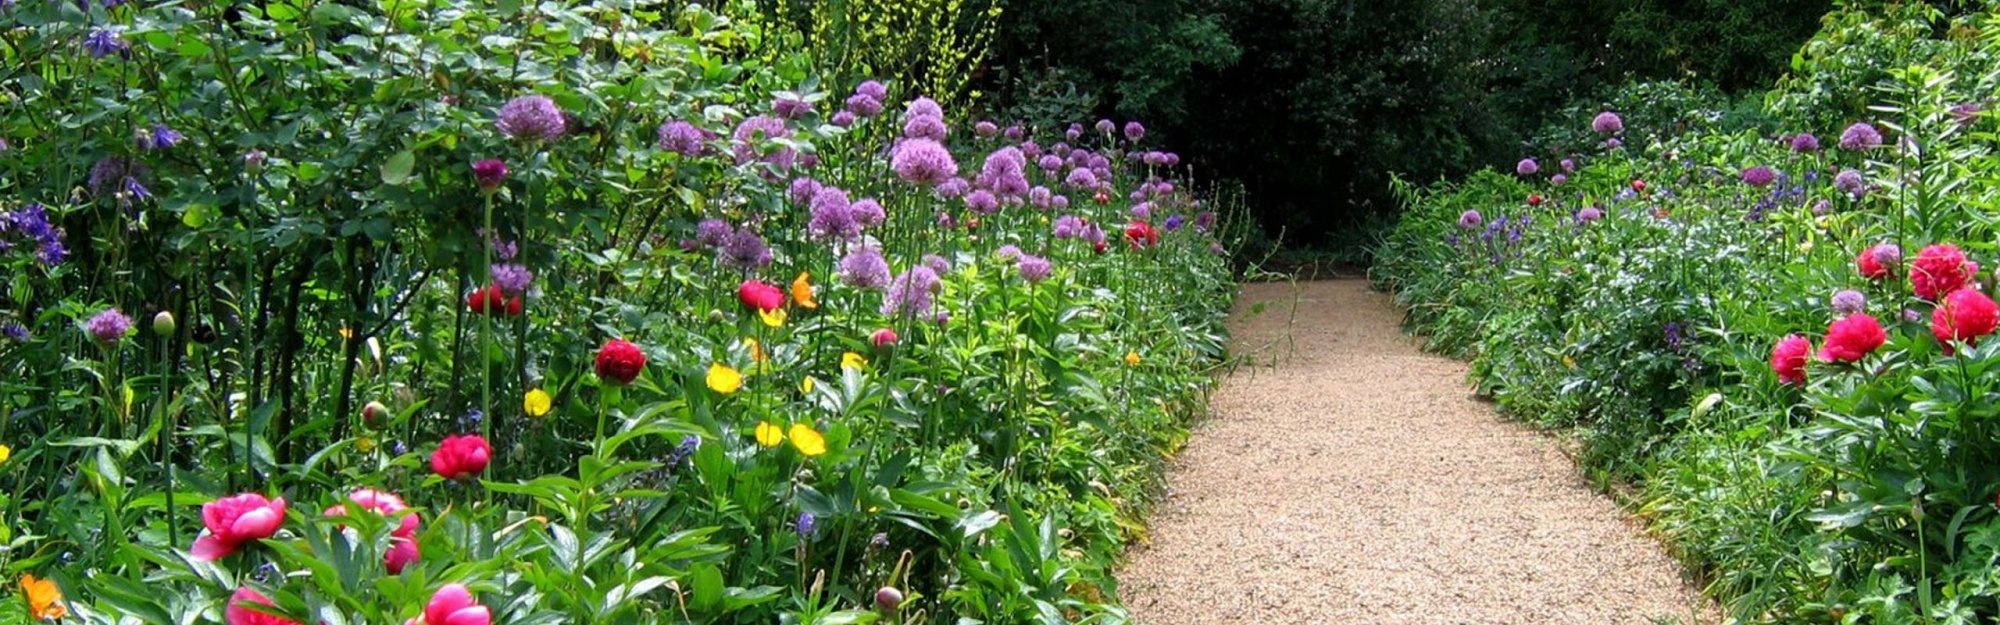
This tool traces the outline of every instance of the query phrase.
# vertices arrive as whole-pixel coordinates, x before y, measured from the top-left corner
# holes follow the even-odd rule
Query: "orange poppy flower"
[[[58,620],[67,615],[67,609],[61,602],[63,597],[60,591],[52,580],[38,579],[30,574],[24,574],[20,582],[33,616],[41,620]]]

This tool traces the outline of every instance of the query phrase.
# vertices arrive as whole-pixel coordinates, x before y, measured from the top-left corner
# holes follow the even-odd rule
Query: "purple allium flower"
[[[1205,234],[1214,229],[1218,219],[1218,214],[1212,211],[1204,211],[1196,215],[1194,226],[1197,232]]]
[[[1484,221],[1483,216],[1476,210],[1466,210],[1458,220],[1458,226],[1463,229],[1473,229],[1479,227]]]
[[[1002,135],[1003,139],[1013,142],[1022,142],[1025,138],[1025,131],[1020,125],[1010,125],[1003,130]]]
[[[904,113],[906,117],[928,117],[943,118],[943,111],[937,102],[927,97],[919,97],[907,103]]]
[[[937,254],[925,254],[921,259],[922,264],[930,268],[938,275],[945,275],[950,273],[952,269],[950,262],[941,255]]]
[[[974,125],[974,134],[981,138],[991,138],[995,136],[999,133],[999,127],[991,121],[981,120]]]
[[[1123,128],[1123,133],[1127,140],[1135,143],[1141,141],[1146,134],[1146,130],[1143,125],[1136,121],[1128,121]]]
[[[1585,207],[1577,212],[1576,217],[1577,221],[1581,223],[1588,223],[1596,221],[1602,218],[1603,214],[1601,210],[1595,207]]]
[[[553,99],[543,95],[535,94],[518,97],[505,103],[499,110],[496,126],[503,135],[512,139],[528,141],[548,141],[561,138],[567,130],[567,120]]]
[[[1605,111],[1600,113],[1593,119],[1592,127],[1595,132],[1607,135],[1621,133],[1624,128],[1622,118],[1614,112]]]
[[[966,195],[963,200],[968,209],[983,215],[990,215],[996,213],[1000,207],[999,201],[993,193],[984,189],[975,189]]]
[[[1562,171],[1566,173],[1574,173],[1576,166],[1575,160],[1565,158],[1560,161],[1559,164]]]
[[[1177,214],[1166,218],[1163,223],[1163,229],[1168,233],[1174,232],[1182,228],[1185,224],[1185,218]]]
[[[1908,323],[1921,323],[1924,319],[1924,315],[1918,311],[1913,309],[1904,309],[1902,313],[1902,319]]]
[[[1080,123],[1070,123],[1065,132],[1065,136],[1068,141],[1075,141],[1079,139],[1084,131],[1084,126]]]
[[[937,197],[947,199],[961,198],[972,189],[971,183],[962,178],[952,177],[939,184],[936,188]]]
[[[862,246],[851,251],[840,260],[836,275],[842,283],[861,289],[878,290],[888,285],[890,278],[890,268],[880,251],[876,247]]]
[[[1605,146],[1609,149],[1617,149],[1622,148],[1622,140],[1615,137],[1606,140]]]
[[[1095,123],[1094,127],[1097,132],[1102,134],[1109,135],[1116,131],[1116,124],[1108,119],[1100,119]]]
[[[718,247],[724,244],[734,232],[733,227],[722,219],[710,218],[701,220],[697,226],[696,241],[706,247]]]
[[[1106,242],[1106,234],[1098,224],[1086,222],[1082,234],[1080,238],[1089,243],[1094,244]]]
[[[1017,268],[1022,278],[1027,282],[1032,284],[1041,282],[1047,279],[1052,274],[1052,264],[1046,259],[1031,255],[1023,255],[1018,259]]]
[[[674,120],[663,123],[656,132],[658,147],[662,150],[673,152],[689,158],[698,157],[708,152],[706,142],[713,138],[713,134],[686,121]]]
[[[472,164],[472,171],[478,185],[484,190],[490,192],[497,189],[504,183],[508,176],[509,170],[505,162],[497,159],[482,159]]]
[[[1150,202],[1141,202],[1132,206],[1129,211],[1134,218],[1142,220],[1150,220],[1154,205]]]
[[[1844,317],[1865,312],[1867,301],[1866,296],[1859,291],[1850,289],[1836,292],[1833,296],[1831,302],[1832,311],[1836,317]]]
[[[845,240],[861,236],[861,226],[855,220],[850,207],[851,203],[848,194],[843,190],[830,186],[821,187],[811,199],[808,230],[815,239],[837,238]]]
[[[815,153],[806,153],[798,156],[798,164],[801,169],[814,169],[819,163],[819,156]]]
[[[1007,263],[1011,263],[1017,260],[1022,256],[1023,252],[1018,246],[1012,244],[1008,244],[1002,246],[996,250],[994,256],[1000,260]]]
[[[1564,186],[1568,181],[1568,177],[1564,174],[1558,173],[1551,176],[1550,181],[1553,186]]]
[[[1535,175],[1539,170],[1539,166],[1533,158],[1525,158],[1517,163],[1516,170],[1517,174],[1524,177]]]
[[[1789,143],[1793,152],[1806,153],[1815,152],[1821,149],[1821,145],[1816,136],[1810,133],[1801,133],[1792,137]]]
[[[1030,187],[1025,175],[1026,157],[1019,149],[1009,146],[995,151],[987,157],[975,184],[991,190],[997,195],[1005,197],[1018,197],[1027,192]]]
[[[523,265],[517,264],[494,264],[489,268],[494,283],[505,293],[511,295],[518,295],[526,293],[532,283],[533,273]]]
[[[773,257],[763,237],[745,227],[732,233],[722,242],[720,259],[723,266],[741,270],[760,269],[772,263]]]
[[[822,185],[810,177],[800,177],[793,180],[788,187],[788,195],[795,204],[805,204],[812,201],[814,197],[821,189]]]
[[[867,80],[858,85],[855,90],[855,94],[867,96],[878,101],[883,101],[887,99],[888,93],[887,87],[881,82],[874,80]]]
[[[930,139],[912,139],[901,142],[894,150],[891,159],[891,167],[903,180],[922,186],[937,186],[956,175],[958,168],[950,153],[942,144]]]
[[[1077,189],[1093,189],[1098,186],[1098,181],[1097,177],[1091,170],[1085,169],[1075,169],[1070,172],[1065,180],[1065,185]]]
[[[849,210],[855,222],[864,227],[871,227],[879,225],[886,221],[886,212],[877,200],[870,198],[863,198],[850,203]]]
[[[23,325],[16,321],[10,320],[0,325],[0,334],[17,341],[27,341],[30,337],[29,330]]]
[[[1035,186],[1028,193],[1028,202],[1033,206],[1040,209],[1046,209],[1051,207],[1053,196],[1052,191],[1046,187],[1042,186]]]
[[[1896,269],[1900,266],[1903,256],[1900,246],[1894,243],[1881,243],[1871,248],[1870,251],[1877,263],[1886,268]]]
[[[1066,215],[1055,219],[1053,226],[1053,236],[1058,239],[1080,238],[1084,234],[1085,222],[1079,217],[1071,215]]]
[[[888,316],[907,315],[913,317],[927,316],[932,312],[934,305],[933,295],[940,290],[941,284],[938,274],[932,267],[920,265],[911,268],[893,279],[889,286],[887,295],[881,309],[882,314]]]
[[[944,140],[948,134],[948,129],[941,117],[924,115],[908,117],[903,128],[903,137],[910,139],[925,139],[939,141]]]
[[[768,140],[792,137],[792,132],[783,119],[765,115],[757,115],[749,118],[740,123],[732,133],[732,138],[735,142],[734,151],[736,163],[740,165],[751,161],[760,153],[758,145]],[[789,148],[781,148],[772,154],[795,152]],[[781,169],[788,168],[790,162],[781,165]]]
[[[813,109],[812,104],[804,100],[794,97],[786,96],[777,98],[772,105],[771,110],[774,115],[787,119],[797,119],[811,113]]]
[[[112,55],[129,56],[130,44],[125,41],[119,33],[114,30],[104,29],[97,29],[86,35],[82,42],[82,47],[94,58],[101,58]]]
[[[884,109],[880,99],[864,94],[857,94],[845,99],[845,111],[860,117],[873,117],[879,115]]]
[[[96,314],[86,322],[85,327],[89,334],[100,343],[109,345],[118,342],[132,330],[132,323],[131,319],[115,308],[108,308]]]
[[[1775,181],[1777,174],[1773,169],[1767,166],[1757,165],[1742,171],[1741,178],[1744,183],[1759,187],[1764,187]]]
[[[1867,184],[1862,174],[1856,170],[1846,169],[1836,175],[1834,181],[1834,187],[1856,199],[1863,197],[1867,192]]]
[[[835,113],[831,118],[831,123],[837,127],[846,128],[851,127],[855,122],[857,118],[853,112],[843,110]]]
[[[1872,149],[1881,146],[1883,138],[1879,131],[1871,125],[1865,122],[1858,122],[1848,127],[1842,134],[1839,145],[1842,150],[1856,151]]]
[[[1037,165],[1046,172],[1052,173],[1060,169],[1063,163],[1062,158],[1052,153],[1041,156]]]
[[[1070,201],[1067,196],[1058,194],[1053,196],[1050,203],[1052,209],[1065,209],[1069,207]]]

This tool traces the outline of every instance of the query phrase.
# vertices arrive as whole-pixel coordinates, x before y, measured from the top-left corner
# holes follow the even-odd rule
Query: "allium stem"
[[[492,374],[491,369],[492,323],[491,319],[493,312],[490,302],[481,302],[487,304],[487,312],[481,315],[480,361],[482,374],[481,411],[480,427],[482,436],[490,439]],[[484,259],[483,266],[487,267],[490,273],[492,264],[492,241],[497,235],[493,229],[493,194],[489,193],[483,196],[484,232],[480,243]],[[505,308],[504,302],[500,308]]]

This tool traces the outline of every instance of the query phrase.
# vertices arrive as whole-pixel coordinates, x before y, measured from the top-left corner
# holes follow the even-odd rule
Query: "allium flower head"
[[[1847,289],[1836,292],[1831,298],[1831,309],[1837,317],[1844,317],[1865,312],[1867,301],[1866,296],[1858,290]]]
[[[837,238],[843,240],[858,237],[861,232],[861,225],[854,219],[848,194],[842,190],[829,185],[818,189],[811,199],[808,229],[813,237],[819,239]]]
[[[1562,173],[1558,173],[1551,176],[1550,181],[1553,186],[1564,186],[1568,181],[1568,177]]]
[[[1137,121],[1128,121],[1123,128],[1123,133],[1127,140],[1135,143],[1140,141],[1146,136],[1146,128]]]
[[[935,190],[938,197],[946,199],[961,198],[972,189],[971,183],[962,178],[952,177],[939,184]]]
[[[772,263],[773,257],[763,237],[746,228],[735,231],[725,238],[721,247],[720,259],[724,267],[742,270],[760,269]]]
[[[918,97],[907,104],[905,110],[905,117],[928,117],[943,118],[943,111],[937,102],[927,97]]]
[[[132,320],[116,308],[108,308],[96,314],[86,322],[85,327],[95,340],[107,345],[116,343],[124,338],[132,329]]]
[[[985,120],[981,120],[974,125],[974,134],[981,138],[991,138],[995,136],[999,133],[999,128],[995,123]]]
[[[983,215],[990,215],[996,213],[1000,207],[1000,203],[997,197],[991,192],[984,189],[975,189],[966,195],[963,200],[968,209]]]
[[[933,295],[941,289],[941,282],[936,271],[929,266],[918,265],[893,278],[881,309],[883,315],[892,316],[905,315],[913,317],[929,316],[933,311],[934,303]]]
[[[1868,191],[1867,183],[1860,172],[1852,169],[1846,169],[1835,175],[1834,186],[1838,189],[1856,199],[1863,197]]]
[[[1002,135],[1003,139],[1014,142],[1019,142],[1025,140],[1025,131],[1020,125],[1010,125],[1003,130]]]
[[[1029,190],[1028,197],[1029,204],[1041,209],[1049,209],[1052,205],[1052,201],[1054,196],[1052,191],[1046,187],[1042,186],[1036,186]]]
[[[1593,206],[1583,208],[1577,212],[1576,217],[1577,221],[1584,223],[1590,223],[1601,219],[1603,215],[1602,210]]]
[[[656,131],[657,142],[659,149],[676,153],[689,158],[698,157],[708,152],[706,142],[714,138],[713,134],[686,121],[674,120],[663,123]]]
[[[1070,188],[1079,189],[1091,189],[1096,188],[1099,184],[1099,180],[1092,170],[1079,168],[1071,171],[1065,179],[1064,184]]]
[[[1053,226],[1053,236],[1058,239],[1080,238],[1084,234],[1085,222],[1079,217],[1071,215],[1066,215],[1055,219]]]
[[[1075,141],[1079,139],[1084,131],[1084,126],[1080,123],[1070,123],[1064,134],[1068,141]]]
[[[1476,210],[1466,210],[1460,217],[1457,222],[1459,227],[1463,229],[1476,229],[1484,223],[1484,217]]]
[[[937,141],[943,141],[948,134],[948,128],[941,117],[924,115],[909,117],[905,122],[903,129],[903,136],[908,139],[925,139]]]
[[[1100,119],[1095,124],[1094,128],[1099,133],[1108,135],[1116,131],[1116,124],[1108,119]]]
[[[1902,254],[1900,247],[1893,243],[1883,243],[1861,251],[1856,258],[1856,266],[1862,276],[1879,281],[1890,277],[1901,264]]]
[[[505,162],[497,159],[483,159],[473,163],[472,168],[475,180],[483,190],[490,192],[499,188],[508,177],[509,171]]]
[[[800,98],[790,96],[778,97],[773,103],[771,110],[774,115],[787,119],[797,119],[811,113],[813,109],[812,104]]]
[[[888,285],[890,278],[890,268],[879,249],[868,246],[861,246],[851,251],[840,260],[836,277],[844,284],[863,289],[878,290]]]
[[[862,198],[850,204],[849,209],[856,223],[863,227],[872,227],[884,223],[886,219],[886,212],[879,202],[872,198]]]
[[[867,96],[878,101],[886,100],[888,96],[888,88],[882,83],[875,80],[868,80],[859,84],[855,90],[855,94]]]
[[[1789,142],[1790,147],[1794,152],[1803,153],[1815,152],[1821,149],[1820,143],[1816,136],[1810,133],[1801,133],[1792,137]]]
[[[705,247],[720,247],[735,230],[728,223],[720,219],[710,218],[701,220],[697,225],[696,241]]]
[[[506,103],[500,108],[496,124],[500,132],[508,138],[527,141],[550,141],[561,138],[566,132],[567,122],[563,113],[552,98],[536,94],[518,97]]]
[[[1023,280],[1031,284],[1043,282],[1052,274],[1052,264],[1046,259],[1032,255],[1023,255],[1018,259],[1017,268]]]
[[[1744,170],[1741,175],[1743,182],[1758,187],[1766,186],[1775,181],[1777,174],[1773,169],[1767,166],[1759,165]]]
[[[873,117],[879,115],[883,109],[883,105],[880,99],[864,94],[856,94],[845,99],[845,111],[860,117]]]
[[[1619,133],[1624,129],[1621,117],[1613,112],[1605,111],[1600,113],[1593,119],[1592,127],[1595,132],[1607,135]]]
[[[857,117],[853,112],[845,110],[836,112],[829,121],[835,126],[843,128],[851,127],[856,121]]]
[[[948,274],[952,271],[951,263],[942,256],[938,254],[924,254],[921,259],[922,264],[927,267],[940,276]]]
[[[936,186],[957,174],[958,168],[950,153],[942,144],[930,139],[911,139],[902,142],[895,148],[891,157],[891,167],[903,180],[922,186]]]
[[[1852,151],[1866,150],[1880,147],[1883,142],[1883,137],[1875,127],[1865,122],[1858,122],[1848,127],[1842,134],[1839,144],[1841,149]]]
[[[1575,170],[1576,164],[1574,160],[1565,158],[1561,160],[1559,164],[1562,171],[1568,173],[1573,173]]]
[[[1525,177],[1535,175],[1539,170],[1539,165],[1533,158],[1524,158],[1517,163],[1516,171],[1518,175]]]
[[[1909,278],[1913,293],[1922,299],[1934,301],[1971,283],[1978,268],[1976,263],[1971,263],[1956,246],[1949,244],[1935,244],[1922,249],[1914,260],[1909,271]]]

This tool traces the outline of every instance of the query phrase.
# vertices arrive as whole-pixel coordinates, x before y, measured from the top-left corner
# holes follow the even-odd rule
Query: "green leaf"
[[[381,170],[382,181],[386,184],[397,186],[403,186],[411,180],[416,161],[415,152],[406,150],[395,155],[382,165]]]

